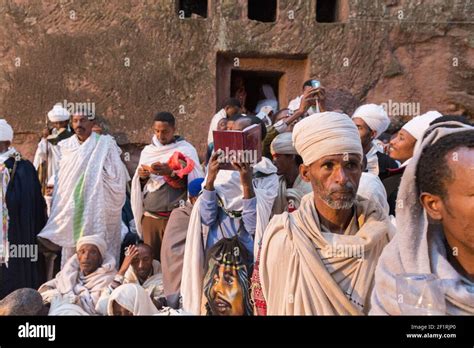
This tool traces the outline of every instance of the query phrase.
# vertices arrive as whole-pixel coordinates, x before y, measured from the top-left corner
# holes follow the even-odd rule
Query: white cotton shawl
[[[106,254],[103,258],[103,263],[98,269],[85,277],[80,270],[80,264],[76,253],[66,263],[61,271],[57,274],[55,278],[43,284],[38,290],[42,294],[44,302],[51,302],[55,297],[60,296],[64,298],[69,299],[68,302],[78,305],[86,312],[91,315],[98,314],[96,310],[96,306],[102,291],[111,283],[116,273],[115,266],[115,260],[110,254]]]
[[[165,182],[162,176],[152,175],[148,181],[142,192],[138,170],[142,164],[150,165],[158,161],[165,164],[176,151],[180,152],[194,161],[194,169],[187,177],[188,183],[197,178],[204,177],[197,152],[195,148],[191,144],[184,140],[179,140],[167,145],[162,145],[154,135],[151,144],[146,146],[142,151],[138,165],[131,184],[131,205],[137,231],[140,237],[142,236],[142,228],[141,224],[142,218],[144,212],[143,207],[143,203],[144,195],[148,192],[152,192],[158,190]]]
[[[267,315],[358,315],[367,314],[375,267],[383,248],[388,241],[388,234],[391,227],[387,215],[382,212],[379,206],[357,195],[355,206],[357,221],[351,220],[359,226],[356,234],[338,234],[321,231],[318,214],[314,204],[314,196],[312,192],[304,197],[298,210],[290,214],[286,212],[273,217],[264,234],[260,257],[259,273],[263,294],[267,304]],[[350,248],[350,252],[340,253],[341,248]]]
[[[77,241],[81,236],[95,234],[100,235],[106,241],[108,252],[118,260],[121,241],[121,214],[125,199],[126,181],[127,175],[125,166],[120,157],[121,151],[112,136],[93,134],[81,145],[76,135],[60,142],[61,154],[60,167],[53,195],[53,202],[49,219],[39,236],[48,239],[61,246],[71,255],[64,254],[63,266],[72,254]]]

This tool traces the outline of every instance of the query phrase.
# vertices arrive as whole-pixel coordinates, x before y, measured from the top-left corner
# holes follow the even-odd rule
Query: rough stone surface
[[[179,19],[175,1],[166,0],[100,1],[67,0],[45,1],[0,0],[0,115],[10,121],[16,132],[15,145],[27,157],[32,159],[40,131],[44,126],[47,111],[58,101],[93,102],[110,131],[135,160],[138,149],[151,140],[151,116],[158,110],[169,110],[177,116],[179,132],[196,145],[200,154],[204,153],[206,135],[210,119],[218,107],[217,57],[223,54],[236,57],[292,59],[307,59],[307,68],[297,81],[316,76],[328,87],[331,106],[350,112],[361,102],[386,103],[390,101],[419,103],[421,113],[435,108],[444,113],[474,115],[473,77],[474,41],[472,18],[474,1],[411,0],[340,1],[339,23],[317,23],[315,19],[316,0],[278,0],[277,20],[273,23],[263,23],[247,19],[246,0],[209,0],[208,17]],[[284,102],[300,94],[300,89],[288,84]],[[131,66],[125,66],[128,57]]]

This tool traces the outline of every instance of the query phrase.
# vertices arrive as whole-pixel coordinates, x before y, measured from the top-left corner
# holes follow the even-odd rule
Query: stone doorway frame
[[[290,100],[302,94],[302,86],[305,80],[309,79],[310,64],[306,55],[278,56],[264,56],[246,55],[218,52],[216,59],[216,112],[220,109],[225,100],[230,97],[231,71],[236,70],[252,71],[259,72],[266,71],[274,73],[277,72],[282,74],[279,81],[278,92],[278,99],[280,108],[286,108]]]

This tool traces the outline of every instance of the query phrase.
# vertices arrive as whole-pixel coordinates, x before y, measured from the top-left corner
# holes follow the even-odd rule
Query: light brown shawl
[[[367,306],[373,283],[373,275],[378,258],[388,241],[389,228],[392,228],[386,214],[382,212],[379,206],[359,196],[355,204],[355,215],[345,234],[337,234],[321,231],[318,214],[314,204],[314,195],[310,193],[303,198],[299,209],[290,214],[286,213],[273,217],[264,234],[259,271],[263,293],[267,303],[267,315],[357,315],[369,312]],[[339,254],[340,247],[348,247],[355,252],[360,251],[359,255]],[[359,228],[354,228],[354,224],[358,224]]]

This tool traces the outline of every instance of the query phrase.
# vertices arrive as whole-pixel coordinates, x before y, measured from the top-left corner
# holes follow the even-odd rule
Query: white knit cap
[[[107,251],[107,247],[106,243],[102,237],[98,235],[87,235],[89,236],[84,236],[80,238],[77,242],[76,246],[76,250],[79,250],[81,246],[87,244],[91,244],[97,247],[103,259],[104,259]]]

